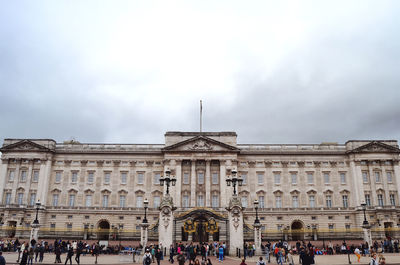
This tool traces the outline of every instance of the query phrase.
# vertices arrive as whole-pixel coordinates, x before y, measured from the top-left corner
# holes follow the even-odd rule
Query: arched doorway
[[[294,220],[292,224],[291,225],[291,230],[292,240],[296,241],[299,240],[303,240],[304,238],[304,226],[302,222],[297,220],[295,222]]]
[[[9,221],[8,224],[8,237],[15,237],[16,231],[17,221]]]
[[[98,230],[97,228],[98,233],[97,234],[97,238],[100,240],[109,240],[110,227],[110,223],[106,220],[101,220],[98,224]]]

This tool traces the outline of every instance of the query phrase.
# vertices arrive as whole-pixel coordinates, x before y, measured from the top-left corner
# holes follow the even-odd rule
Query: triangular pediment
[[[400,149],[396,147],[389,145],[379,141],[373,141],[367,144],[356,148],[348,152],[351,153],[400,153]]]
[[[239,152],[240,150],[235,147],[213,139],[205,136],[200,135],[195,137],[163,148],[163,151],[174,152]]]
[[[24,139],[26,140],[22,140],[15,143],[4,146],[0,149],[1,152],[8,152],[12,151],[23,152],[47,152],[51,152],[53,151],[46,147],[36,143],[30,140]]]

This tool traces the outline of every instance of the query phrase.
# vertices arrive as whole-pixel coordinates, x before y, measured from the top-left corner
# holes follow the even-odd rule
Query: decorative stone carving
[[[172,238],[173,240],[173,224],[174,218],[173,211],[176,209],[173,204],[173,198],[168,194],[164,196],[162,200],[159,208],[160,212],[159,219],[160,220],[159,227],[159,242],[164,246],[169,246],[173,243]],[[168,247],[166,251],[169,251]]]
[[[204,140],[202,139],[195,141],[191,146],[188,146],[188,149],[191,150],[196,150],[194,151],[203,150],[211,150],[213,149],[211,145]]]
[[[243,245],[243,213],[242,211],[243,209],[241,201],[238,195],[233,195],[230,200],[229,203],[229,207],[227,208],[228,212],[228,216],[230,228],[230,253],[235,253],[235,252],[237,248],[241,248]]]

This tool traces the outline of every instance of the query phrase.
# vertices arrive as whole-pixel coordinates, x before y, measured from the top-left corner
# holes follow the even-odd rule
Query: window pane
[[[248,204],[247,197],[243,197],[241,198],[242,206],[246,208],[248,207]]]
[[[13,181],[14,180],[15,172],[16,171],[12,170],[9,172],[9,181]]]
[[[85,204],[86,207],[91,207],[92,203],[92,196],[90,195],[86,195],[86,199]]]
[[[39,178],[39,171],[35,170],[34,172],[33,170],[33,177],[32,181],[34,182],[38,182]]]
[[[22,205],[23,201],[23,195],[25,194],[21,193],[18,193],[17,197],[18,195],[17,203],[20,205]]]
[[[155,173],[154,176],[154,184],[159,185],[160,184],[160,180],[161,174],[159,173]]]
[[[122,172],[121,175],[121,184],[126,184],[127,182],[127,173],[126,172]]]
[[[297,174],[296,173],[293,173],[291,174],[292,184],[297,184]]]
[[[53,206],[58,206],[58,194],[53,194]]]
[[[375,172],[375,180],[377,183],[381,182],[380,177],[380,172]]]
[[[23,170],[22,172],[21,170],[21,180],[20,178],[21,182],[25,182],[26,180],[27,175],[27,171]]]
[[[244,186],[246,183],[247,185],[247,174],[241,174],[241,177],[243,181]]]
[[[138,183],[139,184],[143,184],[144,182],[144,174],[142,173],[138,173],[138,181],[137,179]]]
[[[219,183],[218,179],[219,181],[219,174],[215,172],[213,173],[212,174],[212,184],[218,184]]]
[[[298,196],[293,196],[292,199],[292,203],[294,208],[298,208]]]
[[[153,200],[154,200],[154,208],[158,208],[160,205],[160,197],[159,196],[155,196]]]
[[[257,173],[258,179],[258,184],[263,184],[264,182],[264,174],[260,173],[258,175]]]
[[[280,173],[276,173],[275,172],[274,177],[275,184],[280,184]]]
[[[314,195],[310,195],[309,198],[309,203],[311,208],[314,208],[315,206],[315,196]]]
[[[104,183],[108,184],[109,182],[110,184],[110,177],[111,173],[109,172],[105,172],[104,177]]]
[[[325,184],[329,184],[330,182],[330,177],[329,173],[324,173],[324,178]]]
[[[30,205],[33,206],[35,205],[36,201],[36,193],[32,193],[30,199]]]
[[[340,173],[341,184],[345,184],[346,182],[346,174],[344,173]]]
[[[364,171],[362,173],[363,181],[364,183],[368,183],[369,182],[368,179],[368,172]]]
[[[265,201],[264,196],[259,196],[258,199],[259,203],[259,207],[261,208],[265,208]]]
[[[189,184],[189,173],[188,172],[184,172],[183,175],[183,184]]]
[[[365,202],[367,206],[371,206],[370,196],[371,195],[367,194],[365,196]]]
[[[107,195],[103,195],[103,199],[102,204],[103,207],[108,207],[109,196]]]
[[[203,172],[199,172],[198,175],[198,184],[204,184],[204,173]]]
[[[78,173],[76,172],[72,172],[71,178],[71,182],[76,183],[78,178]]]
[[[314,182],[313,173],[308,173],[307,176],[308,184],[313,184]]]
[[[141,196],[137,196],[136,203],[136,207],[140,208],[143,207],[143,197]]]
[[[56,172],[55,182],[57,183],[61,182],[61,172]]]
[[[393,179],[392,178],[392,172],[387,172],[387,179],[388,183],[392,183]]]
[[[217,195],[213,195],[212,198],[212,207],[215,208],[219,207],[219,196]]]
[[[126,196],[124,195],[120,195],[120,205],[118,206],[122,207],[125,207]]]
[[[282,207],[282,203],[281,196],[276,196],[275,200],[276,198],[276,208],[281,208]]]
[[[93,172],[89,172],[88,175],[88,183],[93,183],[94,179],[94,173]]]

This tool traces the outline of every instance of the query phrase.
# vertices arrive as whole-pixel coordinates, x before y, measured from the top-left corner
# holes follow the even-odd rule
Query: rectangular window
[[[72,223],[67,223],[67,225],[66,226],[68,231],[71,231],[72,229]]]
[[[22,205],[23,201],[23,195],[25,194],[21,193],[18,193],[17,196],[17,201],[18,205]]]
[[[265,200],[264,196],[259,196],[258,198],[259,204],[259,208],[263,209],[264,207],[265,209]]]
[[[200,207],[204,207],[204,200],[203,195],[198,195],[197,198],[197,206]]]
[[[189,197],[188,195],[184,195],[182,198],[182,207],[187,208],[189,207]]]
[[[257,174],[258,180],[258,184],[263,184],[264,182],[264,174],[263,173],[259,173]]]
[[[138,208],[142,208],[143,206],[143,197],[141,196],[137,196],[136,201],[136,207]]]
[[[155,173],[154,176],[154,183],[155,185],[159,185],[160,183],[161,174],[159,173]]]
[[[346,174],[342,172],[341,174],[340,172],[340,176],[341,184],[346,184]]]
[[[153,207],[157,209],[160,205],[160,197],[159,196],[155,196],[153,199]]]
[[[331,195],[327,195],[326,198],[326,207],[331,208],[332,206],[332,200]]]
[[[110,182],[111,173],[109,172],[105,172],[104,175],[104,182],[105,184],[109,184]]]
[[[346,224],[345,227],[346,230],[350,230],[351,226],[350,224]]]
[[[291,180],[293,185],[297,184],[297,173],[292,173],[291,176]]]
[[[9,205],[11,202],[11,193],[7,192],[9,193],[6,193],[6,195],[5,199],[6,205]]]
[[[189,184],[189,173],[188,172],[184,172],[183,175],[183,184]]]
[[[198,172],[198,184],[204,184],[204,173],[202,172]]]
[[[281,196],[276,196],[275,198],[275,202],[276,208],[281,208],[282,206],[282,201]]]
[[[243,185],[246,185],[247,183],[247,174],[241,174],[241,177],[243,181]]]
[[[394,206],[396,205],[395,198],[395,194],[390,194],[390,203],[393,207]]]
[[[218,184],[219,182],[219,174],[217,172],[213,172],[212,175],[212,184]]]
[[[92,205],[92,195],[86,195],[85,202],[85,206],[87,207],[91,207]]]
[[[298,196],[293,196],[292,199],[292,204],[293,208],[298,208]]]
[[[75,194],[70,194],[69,197],[69,205],[70,207],[74,207],[75,205]]]
[[[343,206],[344,208],[348,208],[348,196],[346,195],[342,195]]]
[[[102,206],[102,207],[106,207],[104,208],[108,207],[109,199],[109,195],[103,195]]]
[[[119,206],[121,207],[125,207],[126,205],[126,196],[124,195],[120,195],[119,198]]]
[[[363,183],[368,183],[369,182],[368,173],[367,171],[363,171],[362,173]]]
[[[375,177],[375,181],[376,183],[380,183],[381,181],[380,174],[381,173],[377,171],[375,172],[374,173]]]
[[[8,180],[10,181],[14,181],[15,171],[14,170],[10,170],[9,173],[8,177],[9,175]]]
[[[93,183],[94,181],[94,172],[88,172],[88,183]]]
[[[245,208],[249,207],[248,206],[248,202],[247,197],[243,197],[241,198],[242,206]]]
[[[330,174],[328,173],[324,173],[324,182],[325,184],[329,184],[330,182]]]
[[[52,205],[54,206],[58,206],[58,201],[59,195],[57,194],[53,194],[53,201]]]
[[[217,195],[212,195],[212,207],[214,208],[218,208],[219,206],[219,196]]]
[[[143,184],[144,182],[144,173],[138,173],[137,175],[138,179],[137,177],[137,183],[139,184]]]
[[[307,173],[307,180],[308,184],[313,184],[314,182],[314,180],[313,173]]]
[[[60,183],[61,181],[61,172],[57,171],[59,172],[56,172],[55,181],[56,183]]]
[[[309,198],[309,204],[311,208],[314,208],[315,206],[315,196],[314,195],[310,195]]]
[[[365,194],[365,202],[367,206],[371,206],[370,194],[369,196],[369,194]]]
[[[36,202],[36,193],[31,193],[30,198],[30,206],[34,206]]]
[[[393,173],[389,171],[387,172],[386,173],[387,177],[387,181],[388,183],[392,183],[393,181],[392,174]]]
[[[25,182],[27,177],[27,171],[26,170],[22,170],[21,173],[20,180],[21,182]]]
[[[274,176],[274,180],[275,184],[280,184],[280,173],[275,173]]]
[[[39,171],[38,170],[34,170],[33,173],[32,183],[33,182],[38,182],[39,178]]]
[[[334,224],[329,224],[328,226],[329,230],[333,230],[334,228]]]
[[[71,173],[71,181],[72,183],[76,183],[78,180],[78,172],[74,171]]]
[[[127,172],[121,172],[121,184],[127,184]]]
[[[378,205],[382,207],[384,206],[383,197],[383,195],[382,194],[378,194],[377,196],[378,200]]]

